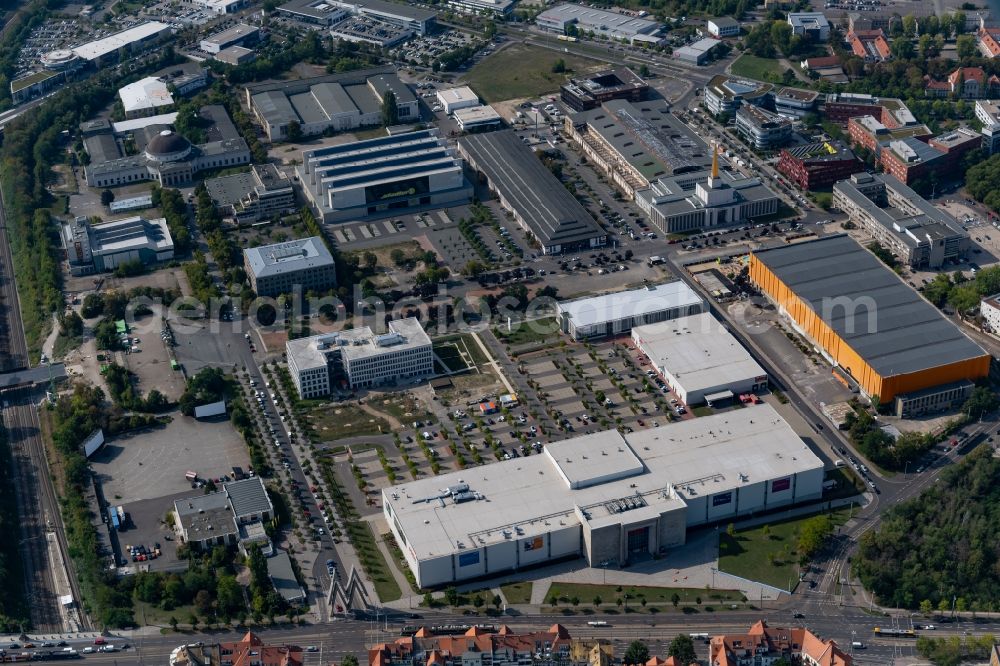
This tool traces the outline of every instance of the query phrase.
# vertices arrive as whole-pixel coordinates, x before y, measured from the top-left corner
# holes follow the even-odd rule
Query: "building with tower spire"
[[[778,197],[757,178],[746,176],[730,167],[721,167],[717,145],[713,148],[711,169],[656,179],[646,188],[635,192],[635,201],[661,233],[673,233],[740,224],[752,219],[774,214],[778,209]]]

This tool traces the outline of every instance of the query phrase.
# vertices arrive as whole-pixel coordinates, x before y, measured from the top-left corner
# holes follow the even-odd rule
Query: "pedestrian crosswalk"
[[[440,210],[423,214],[403,216],[394,220],[389,219],[372,222],[342,223],[331,224],[332,233],[336,241],[340,244],[349,244],[361,241],[374,240],[385,236],[389,236],[412,231],[446,226],[453,223],[445,211]]]

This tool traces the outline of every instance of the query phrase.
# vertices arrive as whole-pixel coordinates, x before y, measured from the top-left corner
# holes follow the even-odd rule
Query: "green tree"
[[[920,611],[923,615],[928,616],[932,615],[933,609],[933,604],[929,599],[925,599],[920,602]]]
[[[291,142],[300,142],[303,136],[301,125],[297,120],[291,120],[288,124],[286,130],[287,139]]]
[[[595,608],[599,608],[603,602],[603,598],[599,595],[595,595],[592,601],[593,604]]]
[[[649,649],[645,643],[639,640],[634,640],[628,646],[623,657],[623,662],[626,666],[646,664],[650,657]]]
[[[353,654],[348,653],[341,660],[341,666],[359,666],[359,662],[357,657]]]
[[[956,40],[956,50],[957,54],[960,59],[974,58],[978,54],[976,39],[971,35],[964,34],[958,36]]]
[[[893,57],[899,60],[908,60],[914,56],[914,48],[912,40],[908,38],[899,38],[893,40],[890,47]]]
[[[673,657],[678,664],[689,664],[695,662],[697,658],[692,638],[687,634],[678,634],[671,642],[668,651],[668,656]]]
[[[915,36],[916,32],[917,21],[913,15],[905,15],[902,19],[902,23],[903,33],[907,38],[911,38]]]
[[[560,74],[566,72],[566,63],[562,58],[558,58],[552,65],[551,70],[554,73]]]
[[[676,608],[680,602],[680,598],[679,596],[676,592],[671,595],[671,601],[672,605]]]
[[[178,619],[174,616],[171,616],[168,621],[173,631],[176,632],[179,623]]]
[[[398,124],[399,116],[397,99],[395,94],[392,90],[388,90],[383,98],[381,107],[382,121],[383,125],[387,127]]]
[[[503,604],[503,599],[499,594],[495,594],[492,599],[492,603],[498,612]]]
[[[100,195],[100,199],[102,206],[108,207],[115,199],[115,195],[113,191],[109,189],[103,189]]]

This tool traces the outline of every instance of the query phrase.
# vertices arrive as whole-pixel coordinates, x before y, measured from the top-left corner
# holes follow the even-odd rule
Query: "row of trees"
[[[980,269],[972,279],[968,278],[960,271],[956,271],[952,274],[939,273],[927,284],[922,287],[921,291],[926,298],[940,308],[948,305],[960,313],[967,313],[978,307],[982,297],[997,293],[1000,289],[1000,266],[993,266]]]
[[[191,558],[188,569],[184,573],[148,572],[136,574],[133,594],[136,599],[153,605],[165,611],[172,611],[182,606],[193,605],[196,612],[208,623],[218,619],[225,622],[235,619],[244,620],[247,614],[242,589],[236,579],[232,553],[223,546],[216,546],[211,552],[200,559]],[[197,619],[181,618],[193,624],[197,624]]]

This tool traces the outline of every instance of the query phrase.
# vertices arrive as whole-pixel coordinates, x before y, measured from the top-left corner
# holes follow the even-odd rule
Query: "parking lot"
[[[228,421],[198,421],[174,411],[167,414],[173,419],[166,427],[113,438],[92,458],[92,468],[103,486],[105,497],[109,503],[120,505],[170,496],[187,491],[191,492],[190,484],[184,477],[186,471],[193,470],[202,478],[215,478],[232,473],[233,465],[249,469],[249,457],[245,445]],[[163,512],[170,508],[164,505]]]
[[[135,388],[142,394],[146,394],[152,390],[157,390],[171,401],[178,400],[185,389],[184,379],[180,371],[171,369],[171,360],[167,346],[162,338],[159,317],[151,314],[139,319],[130,332],[132,346],[127,353],[120,353],[116,355],[130,371],[136,375]]]

